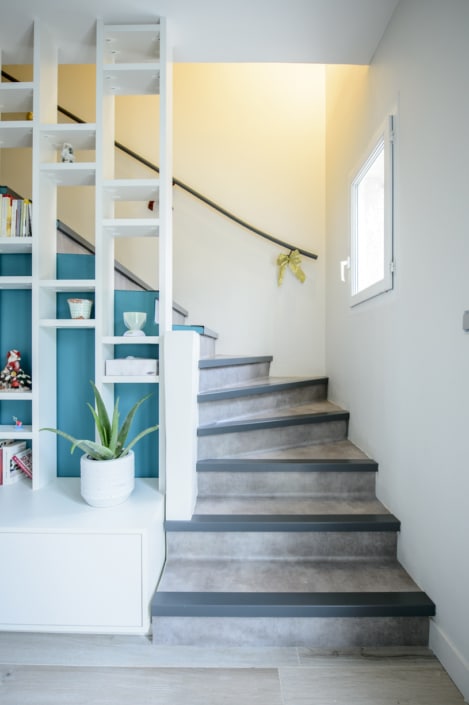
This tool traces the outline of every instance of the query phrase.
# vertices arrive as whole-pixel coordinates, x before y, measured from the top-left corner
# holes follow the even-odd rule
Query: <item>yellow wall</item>
[[[174,189],[175,299],[190,311],[192,322],[203,323],[220,333],[219,352],[273,353],[278,370],[300,374],[324,372],[324,285],[323,276],[325,213],[325,67],[313,65],[242,64],[175,64],[174,69],[174,175],[236,215],[275,236],[319,254],[320,261],[304,260],[307,282],[302,285],[288,273],[280,290],[276,282],[276,257],[283,250],[256,237],[178,190]],[[148,139],[157,126],[157,98],[117,98],[116,139],[151,161],[158,161],[158,147]],[[95,121],[95,91],[94,66],[61,66],[59,78],[59,103],[86,121]],[[94,242],[93,189],[66,189],[59,192],[59,219]],[[116,242],[116,257],[151,285],[158,287],[155,242]],[[3,181],[9,183],[17,167],[11,162],[3,168]],[[117,172],[129,161],[127,157],[117,157]],[[11,187],[22,190],[19,177]]]

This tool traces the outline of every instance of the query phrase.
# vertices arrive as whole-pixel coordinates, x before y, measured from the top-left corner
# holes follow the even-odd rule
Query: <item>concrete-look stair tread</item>
[[[159,588],[163,591],[256,592],[359,592],[419,591],[418,587],[398,562],[387,560],[336,560],[332,561],[318,560],[241,560],[237,559],[223,560],[168,558]]]
[[[286,424],[298,424],[330,419],[331,420],[339,419],[348,420],[348,412],[335,405],[325,400],[323,401],[317,401],[292,407],[283,407],[244,416],[229,420],[204,425],[199,427],[198,434],[202,435],[222,429],[229,430],[233,430],[247,428],[252,425],[255,426],[270,425],[271,423]]]
[[[328,592],[324,593],[314,592],[243,592],[161,592],[155,594],[152,604],[152,615],[181,616],[217,616],[290,617],[294,616],[322,617],[421,616],[431,616],[435,614],[435,606],[426,594],[420,591],[374,592]]]
[[[166,520],[165,525],[166,531],[177,532],[281,532],[285,533],[298,532],[349,532],[397,532],[400,528],[400,523],[393,514],[328,514],[314,515],[280,514],[260,515],[248,514],[240,515],[194,514],[191,520]]]
[[[341,497],[332,498],[296,497],[292,496],[266,497],[259,496],[253,497],[243,496],[235,497],[198,497],[194,513],[198,515],[313,515],[388,514],[388,510],[376,499],[345,499]]]
[[[218,460],[242,460],[246,459],[259,460],[289,460],[293,459],[300,460],[347,460],[358,459],[369,460],[368,456],[348,440],[344,439],[336,441],[280,448],[269,450],[251,451],[247,453],[240,453],[225,456]]]
[[[243,381],[226,386],[205,390],[198,395],[198,401],[202,403],[226,398],[257,394],[263,392],[271,393],[277,391],[289,388],[304,386],[308,386],[327,385],[327,377],[270,377],[260,377]]]

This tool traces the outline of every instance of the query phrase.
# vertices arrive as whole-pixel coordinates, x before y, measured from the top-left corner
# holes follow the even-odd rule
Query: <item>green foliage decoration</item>
[[[149,398],[151,394],[145,396],[135,403],[128,413],[121,426],[119,428],[120,415],[119,408],[119,398],[117,398],[114,407],[112,417],[110,418],[101,395],[94,383],[90,380],[95,400],[95,408],[88,401],[87,404],[93,417],[100,441],[100,443],[89,440],[77,439],[65,432],[57,429],[46,427],[39,430],[44,431],[49,431],[61,436],[71,443],[71,454],[78,447],[91,458],[95,460],[107,460],[116,459],[128,454],[132,447],[145,436],[157,430],[159,425],[156,425],[146,428],[126,444],[128,434],[135,415],[141,404]]]

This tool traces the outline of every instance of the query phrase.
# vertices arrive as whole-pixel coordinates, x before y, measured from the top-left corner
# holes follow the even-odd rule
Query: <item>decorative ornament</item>
[[[0,373],[0,389],[14,391],[29,391],[31,388],[31,377],[20,367],[21,355],[18,350],[13,349],[7,352],[7,363],[3,370]]]
[[[302,283],[306,280],[306,276],[301,268],[301,256],[297,248],[289,252],[289,254],[280,254],[277,259],[277,264],[279,268],[278,275],[278,286],[282,284],[286,268],[288,266],[297,279]]]
[[[68,143],[64,143],[62,148],[61,157],[61,161],[67,163],[71,163],[75,162],[75,157],[73,148],[72,144]]]
[[[15,429],[18,430],[22,430],[23,428],[23,422],[15,416],[12,416],[13,420],[15,423]]]

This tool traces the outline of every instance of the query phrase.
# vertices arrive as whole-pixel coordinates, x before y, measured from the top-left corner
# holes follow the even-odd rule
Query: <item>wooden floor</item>
[[[426,648],[362,649],[330,653],[302,648],[262,648],[200,649],[196,647],[154,647],[145,637],[83,636],[0,633],[0,704],[5,705],[294,705],[463,705],[463,698],[435,657]]]

